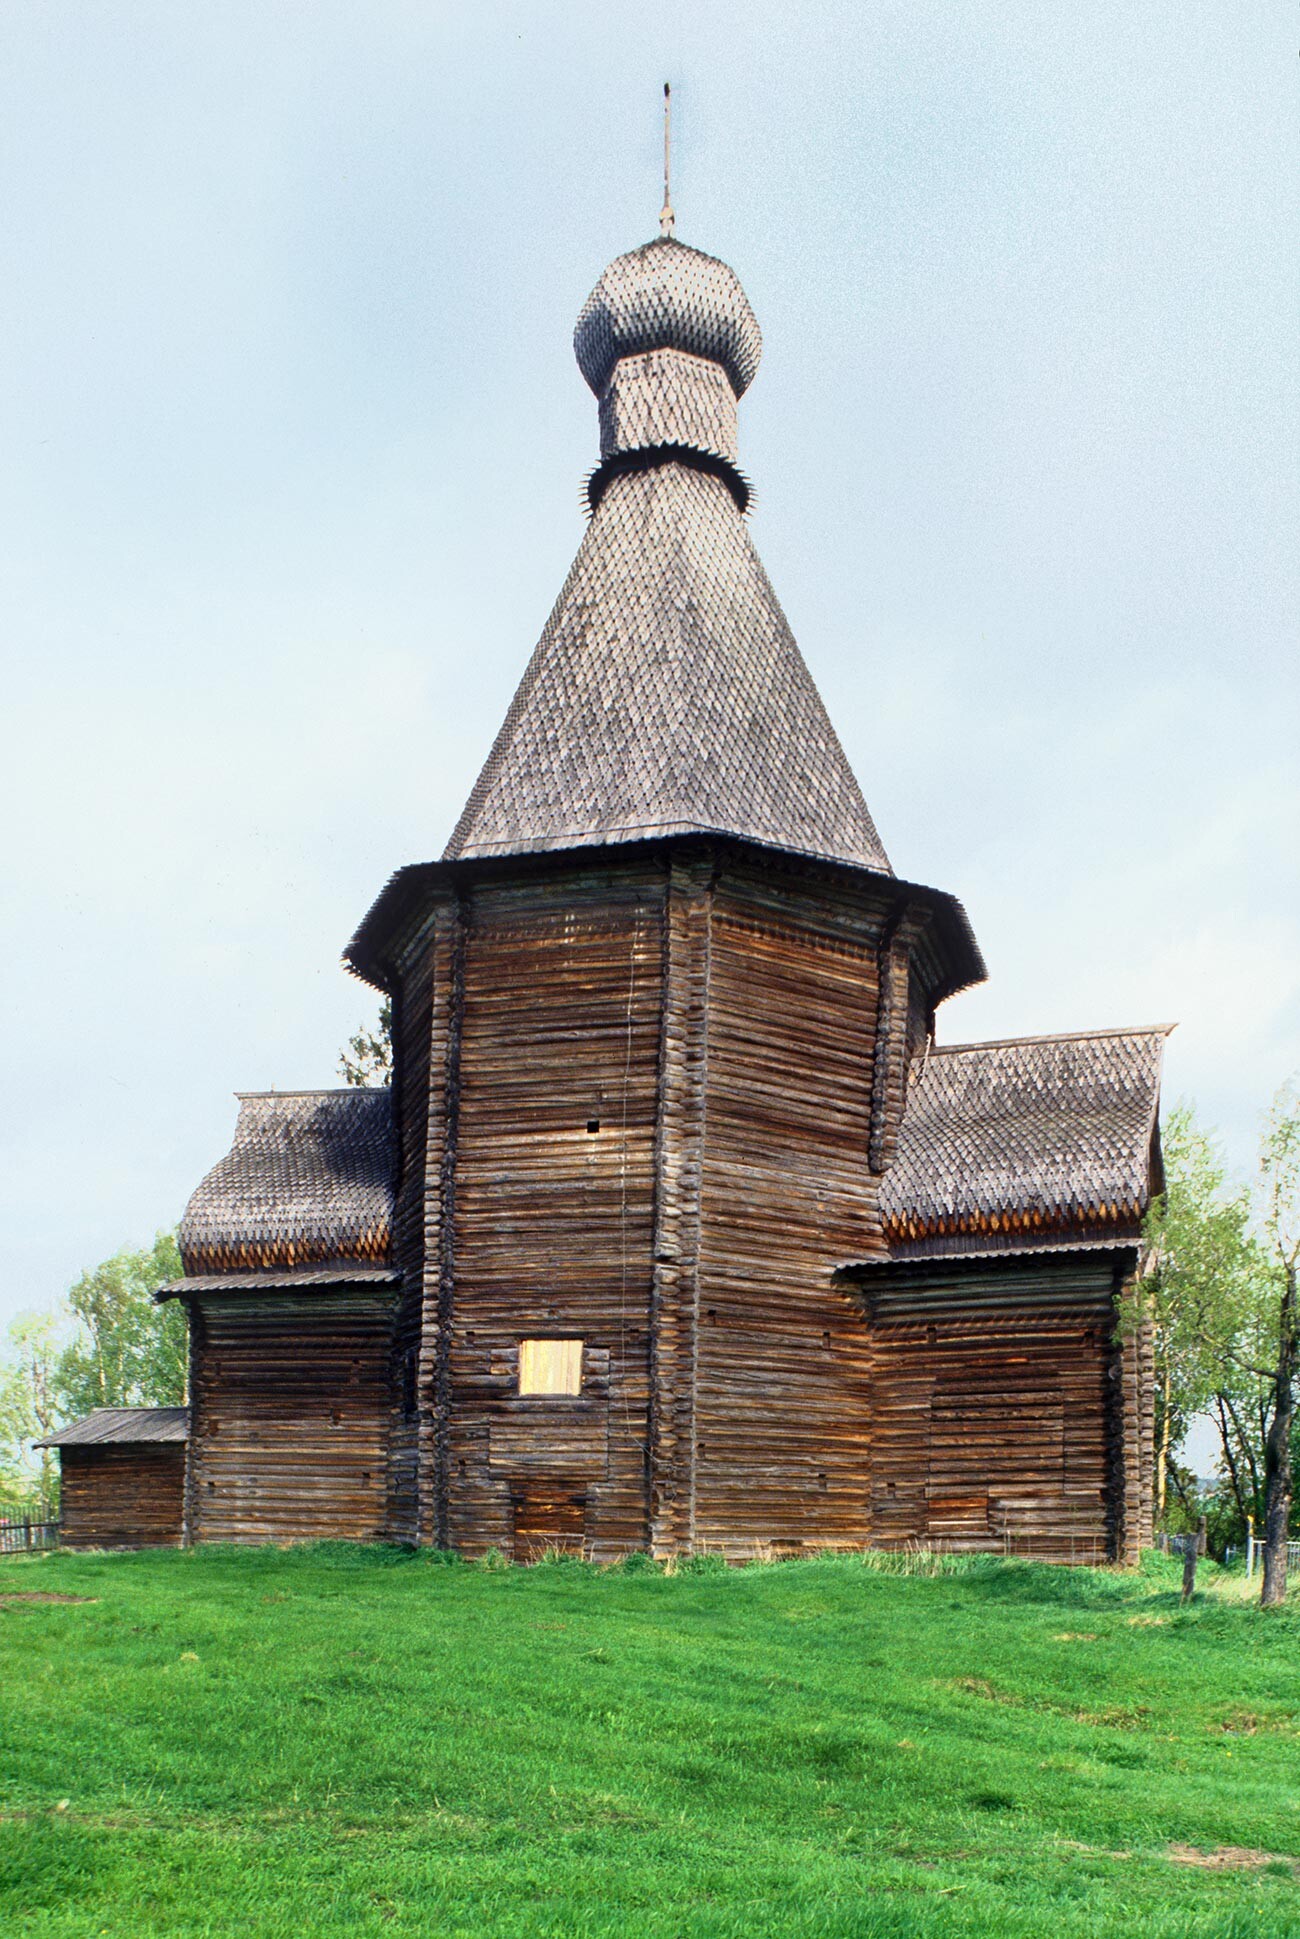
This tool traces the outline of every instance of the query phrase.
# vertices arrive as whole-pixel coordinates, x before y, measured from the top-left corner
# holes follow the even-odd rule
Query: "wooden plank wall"
[[[779,1549],[865,1542],[869,1532],[871,1342],[862,1314],[830,1284],[834,1263],[879,1248],[874,1207],[878,1183],[868,1169],[881,912],[803,882],[732,865],[715,888],[711,924],[696,1403],[694,1546],[741,1557],[763,1544]]]
[[[461,1552],[512,1551],[518,1526],[533,1546],[542,1538],[543,1503],[582,1495],[589,1552],[601,1557],[646,1546],[649,1340],[655,1142],[665,888],[662,865],[624,866],[501,879],[467,891],[458,1067],[450,1328],[447,1532]],[[527,1337],[580,1337],[586,1350],[583,1393],[573,1400],[517,1396],[517,1343]],[[571,1540],[571,1516],[556,1533]]]
[[[875,1293],[872,1306],[876,1358],[872,1542],[882,1547],[917,1545],[956,1550],[1002,1550],[1062,1561],[1106,1561],[1112,1554],[1109,1366],[1114,1319],[1112,1262],[1107,1258],[1082,1264],[1049,1262],[1013,1272],[937,1265],[930,1274],[914,1273]]]
[[[68,1547],[133,1547],[178,1546],[181,1540],[186,1449],[182,1443],[156,1445],[131,1443],[115,1446],[65,1447],[61,1451],[61,1541]]]
[[[380,1538],[386,1530],[386,1467],[392,1396],[390,1378],[394,1299],[359,1289],[335,1292],[194,1296],[201,1320],[192,1391],[190,1496],[193,1540],[242,1542]]]

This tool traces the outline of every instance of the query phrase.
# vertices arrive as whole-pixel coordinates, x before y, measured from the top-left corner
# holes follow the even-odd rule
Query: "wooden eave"
[[[536,877],[623,865],[635,860],[662,857],[704,845],[766,867],[799,872],[799,876],[867,893],[893,911],[913,910],[927,914],[925,949],[929,1001],[932,1009],[957,992],[987,980],[987,968],[962,902],[946,892],[885,873],[707,830],[694,834],[607,845],[408,865],[395,873],[382,890],[343,952],[344,967],[377,990],[390,991],[404,943],[416,932],[439,896],[455,897],[470,886],[527,872]]]

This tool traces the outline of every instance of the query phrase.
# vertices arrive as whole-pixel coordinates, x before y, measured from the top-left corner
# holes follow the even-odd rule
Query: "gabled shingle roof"
[[[117,1407],[97,1410],[33,1445],[38,1448],[127,1444],[184,1444],[189,1437],[188,1410],[184,1407]]]
[[[385,1261],[390,1241],[395,1158],[391,1095],[387,1089],[354,1089],[316,1092],[242,1094],[234,1142],[229,1153],[206,1176],[190,1200],[180,1226],[179,1241],[187,1276],[273,1267],[300,1267],[322,1262]]]
[[[1000,1248],[1136,1235],[1154,1187],[1151,1170],[1166,1026],[936,1048],[914,1070],[895,1160],[882,1181],[880,1210],[893,1258]]]

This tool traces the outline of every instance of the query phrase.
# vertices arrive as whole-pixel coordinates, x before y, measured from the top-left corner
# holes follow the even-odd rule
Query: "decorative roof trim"
[[[389,1288],[400,1284],[401,1274],[396,1268],[349,1259],[341,1259],[301,1267],[242,1270],[191,1274],[159,1285],[153,1296],[158,1303],[202,1293],[271,1290],[310,1290],[346,1286]]]
[[[905,1281],[910,1277],[929,1277],[952,1270],[954,1276],[1004,1268],[1009,1277],[1026,1262],[1062,1263],[1110,1257],[1135,1264],[1142,1252],[1141,1238],[1110,1234],[1093,1237],[1076,1233],[1062,1234],[1052,1240],[1003,1248],[975,1247],[955,1253],[933,1253],[925,1251],[887,1252],[845,1261],[832,1271],[832,1282],[841,1286],[890,1278]]]
[[[752,501],[752,486],[736,465],[720,455],[684,443],[666,442],[617,452],[602,461],[588,476],[585,487],[588,514],[594,516],[611,482],[617,477],[648,471],[669,463],[680,463],[704,474],[718,478],[726,485],[742,515],[746,513]]]

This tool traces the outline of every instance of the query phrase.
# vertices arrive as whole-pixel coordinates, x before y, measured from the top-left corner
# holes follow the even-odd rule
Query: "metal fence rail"
[[[1244,1548],[1234,1545],[1228,1546],[1224,1552],[1224,1563],[1229,1566],[1239,1558],[1246,1557],[1249,1567],[1253,1569],[1253,1564],[1262,1553],[1263,1543],[1255,1539]],[[1300,1569],[1300,1540],[1289,1540],[1287,1544],[1287,1557],[1288,1569]]]
[[[0,1519],[0,1554],[22,1553],[53,1548],[57,1545],[60,1525],[57,1516],[47,1508],[41,1518]]]

